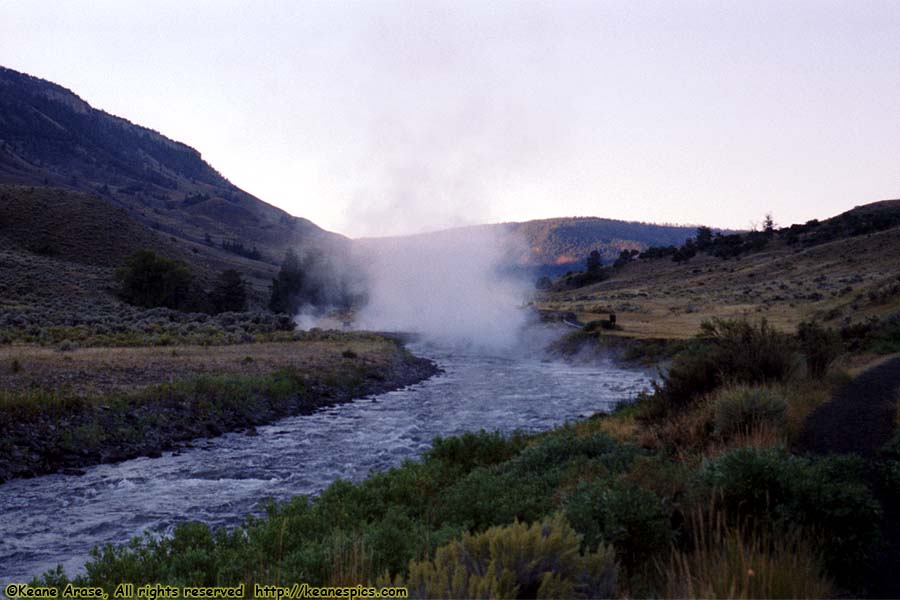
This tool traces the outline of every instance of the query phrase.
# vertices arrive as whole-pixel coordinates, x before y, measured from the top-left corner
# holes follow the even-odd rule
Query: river
[[[145,458],[88,468],[85,475],[51,475],[0,484],[0,583],[23,582],[61,563],[70,575],[81,572],[93,545],[120,544],[145,531],[166,535],[179,521],[196,520],[223,527],[239,524],[247,514],[259,513],[267,497],[280,501],[299,494],[315,494],[337,478],[360,480],[372,470],[384,470],[425,452],[433,438],[480,430],[543,430],[611,408],[648,387],[651,378],[647,371],[621,368],[609,360],[582,366],[543,360],[534,356],[497,356],[479,352],[415,345],[412,352],[435,360],[445,372],[409,388],[325,409],[311,415],[287,418],[257,429],[258,436],[235,433],[195,442],[192,447],[151,459]]]

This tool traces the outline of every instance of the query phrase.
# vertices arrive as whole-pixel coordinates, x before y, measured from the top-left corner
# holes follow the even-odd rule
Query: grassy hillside
[[[0,186],[0,238],[20,250],[48,257],[97,266],[118,266],[127,255],[141,248],[148,248],[172,258],[187,259],[186,248],[179,248],[170,238],[145,227],[133,219],[123,209],[111,207],[106,201],[90,195],[56,188],[14,186]]]
[[[251,305],[264,305],[269,284],[277,270],[274,265],[242,257],[213,245],[193,243],[147,228],[131,217],[127,211],[113,207],[97,196],[56,188],[0,185],[0,253],[4,258],[0,263],[0,307],[42,307],[46,309],[58,304],[74,307],[79,304],[95,306],[119,304],[110,292],[114,284],[114,272],[131,253],[145,247],[161,255],[187,263],[201,285],[209,285],[220,271],[232,268],[240,270],[250,287]]]
[[[558,289],[542,294],[536,305],[543,310],[574,313],[584,322],[607,317],[608,312],[615,312],[622,330],[609,333],[640,337],[685,338],[696,332],[702,320],[711,317],[751,316],[764,317],[777,326],[789,329],[804,319],[817,318],[833,328],[862,323],[896,314],[900,306],[900,207],[897,202],[866,205],[827,221],[781,229],[762,249],[726,260],[701,252],[686,262],[678,263],[667,257],[648,260],[635,260],[616,270],[609,280],[576,289]]]

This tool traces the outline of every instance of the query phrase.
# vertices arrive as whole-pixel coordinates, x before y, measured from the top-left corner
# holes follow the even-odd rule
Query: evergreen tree
[[[599,272],[602,266],[602,260],[600,254],[597,250],[593,250],[590,254],[586,260],[586,272],[593,275]]]
[[[239,272],[233,269],[229,269],[220,274],[210,295],[211,301],[216,312],[240,312],[246,310],[247,304],[247,297],[245,284]]]
[[[698,250],[704,250],[713,244],[713,233],[710,227],[704,226],[697,227],[696,238],[696,246]]]
[[[300,301],[305,281],[304,273],[298,256],[293,249],[288,249],[278,274],[272,281],[269,307],[273,312],[280,313],[294,314],[299,308]]]
[[[182,262],[158,256],[151,250],[144,249],[136,252],[127,258],[124,266],[117,270],[116,275],[120,285],[120,295],[126,302],[143,307],[166,307],[174,309],[182,309],[190,300],[190,290],[193,277],[187,266]]]

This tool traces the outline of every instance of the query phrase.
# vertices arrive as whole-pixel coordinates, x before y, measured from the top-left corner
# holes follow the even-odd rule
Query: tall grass
[[[668,564],[662,566],[665,598],[826,598],[834,596],[834,589],[824,574],[822,562],[813,549],[813,543],[796,533],[786,536],[774,537],[763,529],[730,525],[722,509],[695,510],[689,520],[691,543],[688,550],[672,549]]]

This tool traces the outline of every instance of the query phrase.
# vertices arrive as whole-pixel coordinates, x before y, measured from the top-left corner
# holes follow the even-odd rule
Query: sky
[[[270,203],[350,237],[412,233],[468,224],[566,216],[598,216],[631,220],[748,228],[770,211],[781,225],[830,216],[868,202],[900,196],[900,1],[595,1],[274,1],[0,0],[0,64],[67,86],[90,104],[193,146],[231,182]]]

